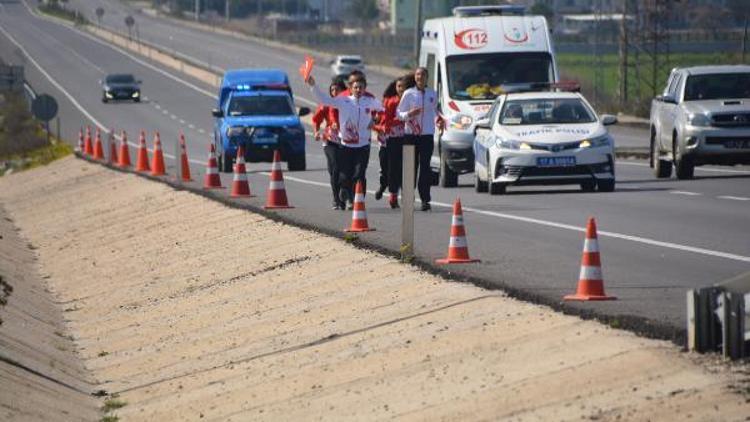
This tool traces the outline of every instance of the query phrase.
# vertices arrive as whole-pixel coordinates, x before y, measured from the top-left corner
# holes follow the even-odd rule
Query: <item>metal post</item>
[[[414,38],[414,48],[415,62],[415,66],[419,66],[420,45],[421,41],[422,29],[421,25],[422,17],[422,0],[416,0],[416,14]]]
[[[225,18],[226,22],[229,22],[230,20],[230,0],[225,0]]]
[[[406,143],[406,137],[403,147],[402,189],[402,225],[401,230],[402,234],[400,251],[402,260],[407,261],[413,257],[415,252],[414,243],[414,213],[415,191],[414,187],[415,165],[415,145],[410,142]]]
[[[59,142],[62,140],[61,135],[61,123],[59,115],[56,117],[57,135],[57,141]]]
[[[114,133],[114,131],[110,131],[108,135],[106,140],[106,144],[104,153],[106,158],[106,162],[109,164],[113,164],[113,158],[111,153],[112,149],[112,145]]]
[[[198,20],[199,22],[200,6],[200,0],[195,0],[194,20],[197,22]]]
[[[744,28],[742,44],[742,62],[744,65],[746,58],[747,45],[748,29],[748,17],[746,17],[744,23]]]
[[[175,139],[174,149],[174,153],[176,164],[175,169],[176,167],[176,180],[178,184],[182,184],[182,164],[180,147],[179,142],[179,137]]]

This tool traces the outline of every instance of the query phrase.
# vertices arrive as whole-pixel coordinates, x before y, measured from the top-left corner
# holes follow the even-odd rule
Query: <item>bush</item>
[[[46,137],[41,132],[39,128],[39,124],[32,116],[29,110],[26,100],[19,94],[8,93],[4,95],[0,96],[0,157],[8,157],[25,154],[48,145]]]

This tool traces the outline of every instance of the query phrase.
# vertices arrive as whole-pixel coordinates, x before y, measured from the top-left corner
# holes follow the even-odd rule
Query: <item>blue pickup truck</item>
[[[214,139],[220,172],[232,172],[238,148],[241,144],[245,149],[245,161],[250,162],[271,162],[274,150],[279,150],[290,171],[302,171],[306,169],[305,143],[305,132],[299,117],[310,113],[310,108],[302,107],[296,112],[293,96],[288,77],[285,72],[278,70],[242,69],[226,71],[219,92],[218,107],[211,112],[215,118],[214,131]]]

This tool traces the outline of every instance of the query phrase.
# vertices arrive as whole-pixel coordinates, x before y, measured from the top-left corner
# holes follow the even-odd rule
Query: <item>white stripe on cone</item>
[[[210,175],[217,174],[218,174],[218,169],[215,167],[211,166],[206,169],[206,174]]]
[[[271,170],[282,171],[281,162],[272,162]]]
[[[284,182],[282,181],[270,181],[269,186],[269,190],[285,190]]]
[[[466,238],[466,237],[462,236],[458,237],[452,236],[451,235],[449,243],[449,247],[456,248],[466,248],[468,245]]]
[[[463,216],[461,215],[453,215],[452,220],[452,225],[455,226],[462,226],[464,225]]]
[[[246,173],[243,172],[239,173],[235,172],[234,176],[233,177],[233,181],[248,181]]]
[[[367,216],[366,211],[362,210],[355,210],[354,212],[353,210],[353,215],[352,219],[355,220],[363,220],[367,219]]]
[[[354,198],[354,202],[361,202],[359,203],[365,202],[365,198],[364,194],[361,194],[357,193]]]
[[[597,239],[590,239],[586,238],[584,242],[583,251],[584,252],[599,252],[598,241]]]
[[[581,280],[603,280],[603,276],[602,274],[601,267],[595,266],[581,266],[579,278]]]

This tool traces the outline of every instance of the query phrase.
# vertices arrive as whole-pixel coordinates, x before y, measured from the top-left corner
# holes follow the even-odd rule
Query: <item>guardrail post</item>
[[[723,292],[724,309],[723,340],[723,355],[733,360],[741,359],[745,356],[744,333],[744,321],[745,317],[744,306],[744,295],[730,292]]]
[[[715,311],[721,311],[719,300],[719,291],[713,287],[690,290],[687,293],[687,326],[688,342],[687,346],[688,350],[694,351],[700,353],[719,350],[721,343],[722,324],[721,319]]]

